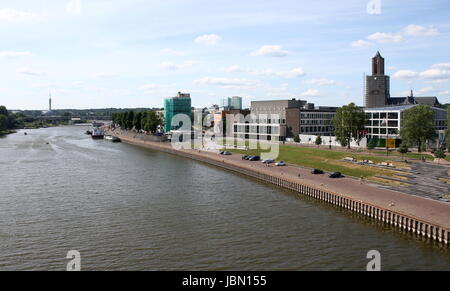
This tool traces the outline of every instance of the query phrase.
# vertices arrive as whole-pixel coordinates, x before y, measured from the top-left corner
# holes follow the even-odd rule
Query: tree
[[[130,111],[128,112],[127,121],[127,129],[131,130],[133,128],[134,116],[135,116],[134,111]]]
[[[322,144],[322,140],[320,136],[317,136],[315,142],[316,145],[318,146]]]
[[[5,106],[0,106],[0,115],[8,116],[8,114],[9,116],[8,111]]]
[[[435,152],[434,154],[435,158],[439,159],[443,159],[446,158],[446,155],[443,149],[442,148],[438,148]]]
[[[127,129],[128,117],[128,112],[123,112],[120,119],[121,123],[120,124],[123,129]]]
[[[0,114],[0,132],[5,131],[7,128],[8,123],[8,119],[6,115]]]
[[[300,143],[301,139],[300,141],[300,137],[297,133],[297,135],[295,135],[294,140],[295,141],[293,142]]]
[[[403,155],[407,153],[409,149],[407,144],[403,142],[400,146],[398,150],[398,152],[402,154],[402,158],[405,156]]]
[[[146,114],[145,122],[143,128],[146,131],[151,132],[155,132],[159,124],[160,125],[161,124],[161,120],[155,111],[148,111]]]
[[[139,112],[135,114],[133,124],[134,128],[139,131],[142,129],[142,119],[143,113],[141,112]]]
[[[336,115],[333,120],[333,124],[335,129],[336,140],[340,142],[342,146],[347,146],[350,150],[350,144],[352,139],[356,140],[358,143],[362,137],[359,132],[364,129],[365,125],[365,115],[364,111],[353,103],[350,104],[337,109]]]
[[[403,127],[400,131],[400,136],[402,140],[410,145],[417,145],[419,153],[421,152],[424,145],[427,140],[434,139],[436,135],[434,127],[434,113],[428,106],[424,105],[417,105],[405,111],[403,115]]]

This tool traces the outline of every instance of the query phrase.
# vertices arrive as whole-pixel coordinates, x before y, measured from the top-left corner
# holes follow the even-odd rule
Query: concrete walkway
[[[359,201],[415,218],[421,221],[425,221],[443,228],[450,230],[450,204],[421,197],[411,195],[391,190],[371,186],[369,183],[352,178],[329,179],[327,175],[312,175],[309,170],[293,166],[277,167],[273,165],[269,167],[260,162],[253,162],[242,160],[240,155],[223,156],[217,153],[194,150],[174,150],[170,143],[158,143],[145,141],[127,136],[115,134],[127,143],[138,145],[157,150],[161,150],[184,156],[191,156],[235,166],[244,169],[270,175],[294,182],[317,188],[325,191],[332,192],[344,197]]]

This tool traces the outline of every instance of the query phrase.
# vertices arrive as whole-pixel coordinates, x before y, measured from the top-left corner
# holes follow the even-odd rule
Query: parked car
[[[276,162],[272,159],[265,159],[267,160],[263,160],[262,163],[267,164],[275,163]]]
[[[258,156],[253,156],[247,160],[252,161],[259,161],[260,159],[260,157]]]
[[[243,159],[248,160],[250,160],[250,158],[254,157],[250,155],[247,156]]]
[[[313,174],[323,174],[324,172],[322,170],[318,169],[314,169],[310,172]]]
[[[220,153],[223,155],[232,155],[232,153],[227,151],[224,151]]]
[[[341,173],[339,172],[334,172],[330,174],[329,177],[330,178],[339,178],[343,177]]]
[[[242,158],[242,160],[246,160],[249,156],[247,155],[243,155]]]
[[[275,164],[277,166],[286,166],[286,163],[284,161],[280,161]]]

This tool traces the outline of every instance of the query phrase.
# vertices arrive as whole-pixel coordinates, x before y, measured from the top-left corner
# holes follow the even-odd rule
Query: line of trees
[[[0,134],[14,129],[21,128],[24,126],[25,115],[19,113],[17,114],[13,114],[9,112],[8,111],[5,106],[0,106]]]
[[[147,132],[156,132],[158,125],[162,125],[163,122],[161,118],[157,115],[155,111],[128,111],[124,112],[112,113],[112,118],[113,124],[121,127],[122,129],[131,130],[133,129],[138,131],[143,130]]]

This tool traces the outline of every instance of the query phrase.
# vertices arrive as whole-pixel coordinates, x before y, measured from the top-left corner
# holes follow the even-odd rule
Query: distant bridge
[[[110,121],[111,119],[104,116],[89,116],[83,117],[63,116],[53,116],[50,115],[46,116],[41,116],[34,118],[39,121],[44,121],[49,123],[68,122],[77,123],[81,122],[102,121]]]

